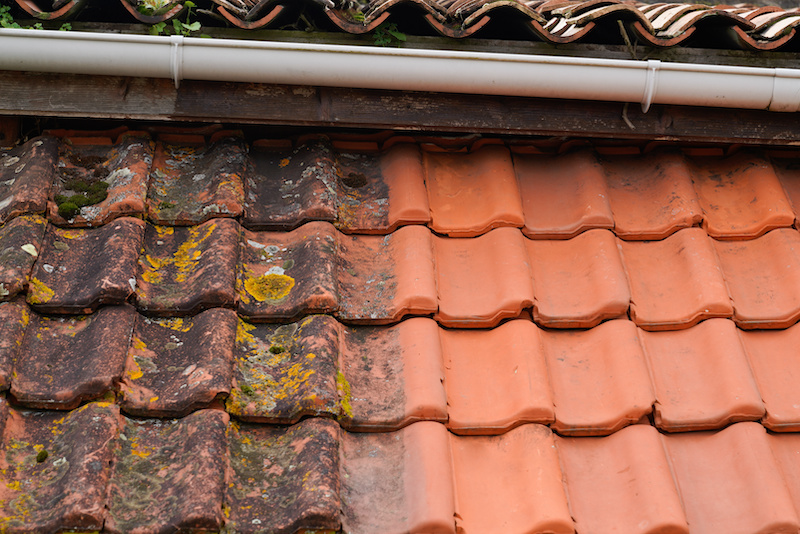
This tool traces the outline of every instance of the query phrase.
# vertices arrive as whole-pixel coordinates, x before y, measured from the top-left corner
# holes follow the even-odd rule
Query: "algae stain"
[[[33,277],[30,282],[30,291],[28,297],[28,302],[32,304],[41,304],[49,302],[54,296],[55,292],[45,284],[37,278]]]
[[[254,298],[260,302],[268,301],[273,302],[277,302],[286,298],[295,284],[295,280],[290,276],[283,274],[270,273],[256,278],[247,278],[244,283],[246,291]]]
[[[341,407],[347,417],[353,419],[353,413],[351,401],[352,398],[351,393],[351,388],[349,383],[341,370],[337,370],[336,380],[337,388],[339,394]]]

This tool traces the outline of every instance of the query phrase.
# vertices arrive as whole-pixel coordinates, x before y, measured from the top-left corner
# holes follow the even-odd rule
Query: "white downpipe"
[[[745,67],[568,57],[276,42],[34,30],[0,29],[0,70],[5,70],[163,78],[173,79],[177,87],[182,79],[344,87],[629,102],[639,102],[645,112],[653,104],[675,104],[794,112],[800,110],[800,69]]]

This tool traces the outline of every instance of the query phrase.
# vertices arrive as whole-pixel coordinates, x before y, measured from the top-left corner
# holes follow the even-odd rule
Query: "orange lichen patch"
[[[244,284],[246,291],[259,302],[282,302],[289,294],[295,284],[295,280],[288,275],[282,274],[271,273],[254,278],[246,278]]]
[[[49,302],[54,297],[55,293],[53,290],[37,278],[33,277],[30,281],[27,301],[32,304],[43,304]]]

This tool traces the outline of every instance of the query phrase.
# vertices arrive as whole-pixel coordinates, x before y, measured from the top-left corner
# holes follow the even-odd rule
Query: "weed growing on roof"
[[[192,9],[196,7],[196,4],[190,0],[188,0],[183,4],[187,8],[186,13],[185,21],[182,21],[176,17],[172,19],[172,30],[167,30],[168,26],[166,22],[161,22],[151,25],[150,32],[151,35],[166,35],[173,34],[175,35],[190,36],[201,29],[201,25],[199,21],[192,21],[193,15]],[[198,36],[207,38],[211,36],[205,34],[201,34]],[[159,2],[162,0],[149,0],[152,2]]]
[[[373,35],[374,45],[386,47],[392,45],[396,46],[407,40],[407,36],[398,30],[396,23],[383,23],[374,30]]]
[[[31,26],[23,26],[14,21],[13,17],[10,12],[10,6],[0,6],[0,27],[6,28],[25,29],[36,29],[40,30],[44,29],[43,25],[37,22]],[[72,29],[71,23],[64,23],[57,29],[60,31],[68,31]]]

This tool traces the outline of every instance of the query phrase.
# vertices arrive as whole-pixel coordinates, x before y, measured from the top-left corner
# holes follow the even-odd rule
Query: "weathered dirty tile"
[[[328,416],[337,417],[342,409],[337,390],[342,389],[346,399],[346,382],[337,367],[339,347],[339,325],[331,316],[317,315],[308,317],[299,322],[282,325],[255,325],[239,320],[236,336],[234,379],[235,383],[226,404],[228,412],[242,420],[275,423],[293,423],[305,416]]]
[[[140,310],[157,315],[183,315],[214,307],[233,307],[236,301],[235,278],[239,247],[240,227],[236,221],[229,219],[214,219],[197,226],[185,227],[157,226],[147,225],[144,235],[144,250],[138,261],[136,303]]]
[[[307,141],[293,150],[275,150],[265,147],[254,146],[251,152],[253,167],[246,180],[246,196],[244,207],[243,223],[249,230],[291,230],[309,221],[335,221],[337,217],[337,180],[332,149],[328,140],[324,138],[315,138]]]
[[[115,442],[119,429],[119,410],[115,405],[107,403],[91,403],[68,413],[44,412],[10,409],[3,436],[3,464],[0,470],[0,530],[13,534],[77,531],[99,531],[103,529],[106,512],[106,494]]]
[[[162,420],[145,419],[141,420],[124,419],[115,453],[113,472],[109,482],[108,515],[105,526],[106,531],[117,534],[156,534],[164,532],[216,532],[221,528],[223,499],[228,455],[226,433],[229,416],[221,410],[200,410],[182,419]]]
[[[609,202],[614,218],[616,235],[623,239],[662,239],[682,228],[697,226],[702,220],[702,211],[692,183],[691,171],[681,153],[676,151],[650,153],[643,156],[606,156],[603,160],[608,187]]]
[[[662,442],[658,431],[650,425],[631,425],[607,437],[591,438],[556,437],[556,444],[561,462],[571,511],[575,521],[576,531],[581,533],[604,532],[656,533],[688,534],[689,529]]]
[[[239,299],[239,314],[253,321],[288,320],[307,314],[334,312],[339,306],[336,286],[336,231],[330,223],[312,222],[290,232],[252,232],[243,230],[237,279],[237,291]]]
[[[556,156],[514,154],[514,165],[521,195],[525,221],[523,231],[526,236],[538,239],[552,238],[561,239],[572,237],[588,229],[595,228],[613,229],[614,221],[609,204],[605,173],[594,152],[587,150]]]
[[[514,532],[550,532],[558,534],[572,534],[574,529],[562,483],[562,475],[552,432],[544,425],[526,424],[498,436],[451,436],[451,444],[456,502],[456,523],[458,531],[467,534],[486,534]]]
[[[123,216],[139,216],[144,213],[149,171],[153,160],[154,144],[147,135],[139,133],[122,134],[116,145],[73,143],[68,140],[59,144],[59,158],[54,180],[53,195],[48,204],[48,217],[55,225],[76,227],[99,226]]]
[[[37,215],[23,215],[13,219],[0,228],[0,301],[11,299],[26,288],[34,263],[42,248],[42,242],[47,222],[44,218]]]
[[[230,469],[224,507],[226,527],[234,532],[245,534],[291,534],[308,530],[337,531],[340,527],[341,500],[340,495],[340,455],[339,446],[341,431],[336,422],[311,417],[291,427],[240,424],[233,421],[227,430],[230,454]]]
[[[703,225],[712,237],[727,239],[756,237],[775,228],[792,226],[795,215],[771,164],[758,153],[751,151],[742,151],[728,158],[696,157],[691,160],[694,167],[692,177],[704,215]]]
[[[442,354],[438,326],[432,319],[417,317],[408,319],[392,327],[341,327],[340,373],[336,375],[341,405],[341,426],[352,431],[378,431],[395,430],[419,420],[447,422],[447,401],[443,384]]]
[[[610,434],[629,424],[635,423],[651,413],[655,399],[648,370],[635,325],[629,320],[611,320],[589,330],[544,331],[543,336],[546,359],[552,385],[555,408],[555,422],[550,426],[559,433],[574,435],[605,435]]]
[[[130,305],[102,307],[96,314],[84,316],[49,316],[33,315],[27,328],[14,370],[11,389],[11,394],[16,401],[25,406],[54,409],[73,409],[85,400],[97,398],[113,389],[122,376],[136,313]]]
[[[499,228],[477,238],[461,239],[433,237],[439,298],[439,309],[434,318],[447,327],[492,327],[505,318],[516,317],[526,308],[532,306],[534,298],[533,280],[524,237],[518,228]]]
[[[17,215],[26,214],[43,214],[46,209],[58,159],[58,140],[46,136],[35,138],[9,151],[0,151],[0,223],[4,223]]]
[[[425,152],[423,156],[431,214],[431,227],[437,232],[456,237],[468,237],[480,235],[494,228],[505,226],[522,227],[524,223],[521,199],[510,154],[507,148],[496,145],[482,148],[468,155],[456,153]]]
[[[663,430],[672,431],[700,430],[720,428],[732,422],[750,420],[760,420],[764,413],[764,408],[735,325],[732,321],[724,319],[710,319],[688,329],[671,332],[640,332],[651,371],[656,395],[655,414],[655,424]]]
[[[800,381],[800,361],[797,357],[797,349],[800,345],[800,325],[796,325],[784,330],[756,330],[739,332],[743,344],[766,411],[762,424],[773,431],[786,432],[800,432],[800,405],[797,385]]]
[[[189,318],[149,318],[137,316],[130,348],[127,353],[127,360],[124,377],[120,385],[122,395],[121,408],[132,415],[181,417],[197,409],[207,406],[218,397],[225,396],[230,392],[233,370],[233,349],[237,326],[237,315],[231,310],[216,307]]]
[[[458,434],[500,434],[524,423],[533,422],[548,424],[554,421],[553,400],[539,330],[530,320],[510,320],[492,330],[441,330],[441,339],[449,415],[448,428]]]
[[[242,212],[244,199],[243,180],[247,163],[247,150],[243,141],[233,137],[226,137],[209,146],[158,142],[150,177],[147,202],[148,218],[156,224],[165,225],[195,225],[216,217],[238,217]]]
[[[800,316],[800,233],[793,228],[773,230],[756,239],[744,241],[714,241],[724,277],[733,302],[733,318],[741,328],[784,328],[796,323]]]
[[[352,534],[370,534],[378,532],[389,534],[401,534],[411,532],[446,534],[455,534],[453,476],[449,437],[445,427],[439,423],[422,421],[395,432],[365,433],[342,433],[342,530]]]
[[[617,246],[617,240],[609,230],[588,230],[569,240],[525,240],[533,274],[534,296],[533,316],[536,322],[542,326],[560,328],[590,328],[604,320],[626,315],[630,302],[630,293],[627,280]]]
[[[436,312],[438,308],[431,233],[426,227],[416,225],[403,227],[386,236],[356,236],[338,235],[337,274],[339,297],[339,308],[336,314],[341,320],[376,324],[393,322],[408,314],[427,315]]]
[[[339,178],[337,227],[347,233],[388,233],[403,225],[414,224],[427,224],[431,219],[424,179],[424,172],[420,150],[415,144],[396,144],[380,154],[370,154],[341,151],[336,152],[336,170]]]
[[[791,157],[772,157],[770,161],[776,174],[793,209],[796,222],[800,216],[800,163],[793,153]]]
[[[753,422],[737,423],[718,432],[686,432],[668,435],[663,438],[691,530],[692,534],[716,534],[722,532],[733,534],[751,534],[755,532],[794,532],[800,527],[800,523],[779,466],[770,448],[767,434],[763,426]]]
[[[25,332],[30,320],[30,313],[25,303],[18,301],[0,302],[0,391],[4,391],[10,388],[13,368],[19,354]]]
[[[26,300],[35,309],[44,313],[90,313],[102,304],[122,304],[134,292],[136,283],[136,263],[140,252],[145,223],[139,219],[124,217],[96,229],[60,229],[51,225],[47,228],[42,248],[32,274]]]
[[[733,313],[732,305],[711,240],[703,230],[698,228],[690,228],[681,230],[661,241],[631,242],[620,241],[619,243],[631,290],[631,300],[630,315],[637,325],[647,330],[658,330],[687,328],[704,319],[716,317],[730,317]]]

